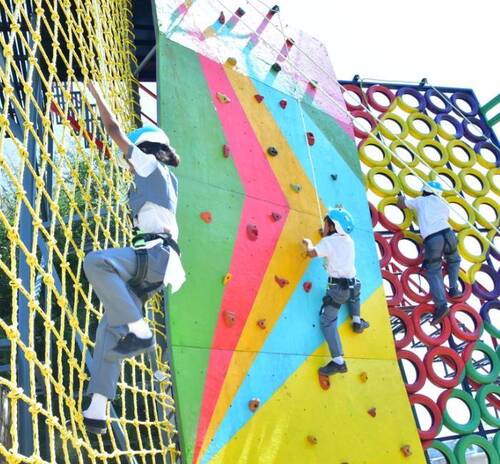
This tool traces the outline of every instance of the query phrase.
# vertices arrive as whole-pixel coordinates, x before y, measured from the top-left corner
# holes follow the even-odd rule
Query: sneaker
[[[111,362],[133,357],[137,356],[145,352],[153,350],[155,345],[153,336],[145,339],[139,338],[135,334],[130,332],[119,340],[116,346],[107,353],[106,354],[106,360],[111,361]]]
[[[445,306],[438,307],[435,309],[434,316],[431,322],[431,325],[436,325],[441,322],[443,318],[447,315],[450,309],[447,305],[443,305]]]
[[[86,428],[89,432],[102,435],[102,434],[106,433],[107,430],[106,421],[97,419],[88,418],[84,416],[83,421]]]
[[[464,293],[465,292],[458,287],[451,287],[448,292],[449,297],[452,298],[460,298]]]
[[[339,364],[333,361],[333,360],[328,363],[328,364],[324,366],[319,369],[319,373],[322,375],[329,376],[338,373],[346,373],[347,371],[347,366],[345,362],[343,364]]]
[[[361,319],[360,323],[354,322],[352,324],[352,328],[355,333],[361,333],[370,326],[368,322],[363,319]]]

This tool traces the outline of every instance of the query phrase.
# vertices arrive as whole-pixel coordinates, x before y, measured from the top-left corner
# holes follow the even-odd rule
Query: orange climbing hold
[[[231,273],[227,273],[224,277],[223,280],[223,284],[226,285],[232,278],[233,277]]]
[[[316,445],[318,441],[316,436],[312,435],[308,435],[307,438],[307,440],[310,444],[315,445]]]
[[[217,98],[220,102],[225,104],[230,103],[231,100],[230,99],[228,96],[220,92],[217,92],[216,95]]]
[[[226,144],[224,144],[223,147],[223,155],[226,159],[227,158],[230,156],[230,150],[228,145]]]
[[[360,379],[362,383],[366,383],[368,380],[368,376],[366,372],[362,372],[360,375]]]
[[[311,282],[308,281],[303,283],[303,288],[306,293],[310,292],[310,291],[312,287],[312,282]]]
[[[257,323],[258,327],[264,330],[267,326],[266,325],[266,319],[261,319],[257,321]]]
[[[405,445],[400,448],[400,449],[404,456],[407,457],[411,456],[412,455],[412,451],[411,450],[410,445]]]
[[[249,401],[248,406],[251,412],[255,412],[258,408],[260,404],[260,400],[258,398],[254,398]]]
[[[257,94],[255,95],[254,96],[255,100],[259,103],[260,103],[264,100],[264,96]]]
[[[330,387],[330,380],[328,376],[324,375],[323,375],[318,372],[318,377],[320,385],[323,390],[328,390]]]
[[[231,67],[232,67],[236,66],[237,62],[236,58],[232,57],[228,57],[226,60],[226,64]]]
[[[376,417],[376,408],[374,407],[372,408],[367,411],[370,416],[372,417]]]
[[[281,278],[277,276],[275,276],[275,280],[278,285],[282,288],[289,284],[289,281],[283,278]]]
[[[212,219],[212,216],[210,211],[205,211],[200,213],[200,217],[206,224],[211,223]]]
[[[231,311],[224,311],[223,315],[224,323],[225,323],[227,327],[232,327],[235,325],[236,319],[236,313]]]
[[[248,224],[247,227],[247,235],[250,240],[255,241],[258,239],[258,229],[256,225],[254,224]]]

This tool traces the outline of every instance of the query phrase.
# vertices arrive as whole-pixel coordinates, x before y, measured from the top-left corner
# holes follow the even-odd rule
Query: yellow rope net
[[[166,343],[164,307],[159,297],[148,308],[148,319],[157,336],[158,347],[154,356],[146,356],[123,363],[117,398],[112,405],[107,435],[89,436],[83,426],[81,411],[97,323],[103,310],[85,278],[82,267],[84,256],[92,249],[124,246],[128,244],[131,229],[123,196],[131,179],[119,167],[109,142],[105,139],[96,113],[82,83],[89,78],[101,83],[105,96],[126,129],[135,128],[136,82],[133,75],[134,59],[130,1],[124,0],[0,0],[0,205],[0,462],[15,463],[141,463],[178,462],[177,433],[173,422],[174,406],[165,347]]]

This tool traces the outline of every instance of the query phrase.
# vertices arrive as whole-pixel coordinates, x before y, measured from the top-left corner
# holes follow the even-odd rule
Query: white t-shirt
[[[405,198],[405,204],[416,212],[421,235],[425,238],[433,233],[438,232],[449,227],[448,219],[450,213],[448,204],[435,195],[430,195],[426,196],[421,196],[414,199],[409,198]]]
[[[356,276],[355,261],[355,249],[353,239],[348,235],[335,233],[322,239],[314,248],[316,250],[318,257],[324,257],[327,261],[327,271],[329,276],[337,278],[353,278]]]

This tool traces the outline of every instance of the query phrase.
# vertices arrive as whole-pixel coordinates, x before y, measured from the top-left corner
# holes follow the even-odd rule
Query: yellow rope
[[[119,447],[119,436],[112,433],[91,440],[82,422],[82,398],[89,375],[86,357],[94,345],[95,328],[103,310],[84,277],[82,266],[85,255],[90,249],[125,246],[131,237],[127,210],[122,200],[124,190],[130,181],[129,175],[119,168],[111,145],[104,138],[101,150],[96,142],[103,134],[97,114],[87,99],[83,80],[94,79],[100,82],[108,100],[125,129],[136,127],[134,111],[135,83],[132,71],[136,66],[133,50],[130,0],[33,0],[33,12],[24,0],[0,0],[0,8],[6,16],[11,31],[0,33],[0,85],[3,95],[0,110],[0,212],[0,281],[9,285],[11,295],[8,307],[0,307],[0,338],[9,339],[8,375],[0,378],[0,388],[7,392],[11,422],[8,443],[0,443],[0,459],[10,463],[28,462],[33,463],[119,463],[126,456],[128,463],[176,462],[179,452],[176,446],[176,428],[164,417],[174,410],[174,400],[166,393],[170,385],[169,367],[163,361],[157,348],[158,369],[167,374],[159,387],[147,358],[125,362],[114,407],[118,418],[110,420],[121,427],[125,448]],[[26,404],[32,417],[33,453],[29,456],[22,455],[20,448],[20,424],[18,410],[20,404]],[[165,325],[154,321],[165,317],[158,297],[151,305],[151,325],[158,340],[165,339]],[[28,364],[30,392],[20,389],[18,366],[20,352]],[[22,298],[28,307],[28,337],[21,340],[19,319]],[[24,210],[30,216],[32,244],[21,241],[21,220]],[[33,199],[24,190],[25,176],[32,176],[35,186]],[[20,257],[24,258],[29,269],[28,279],[20,280]],[[43,105],[36,95],[36,81],[40,82]],[[89,113],[95,133],[85,130]],[[26,54],[25,66],[17,57],[18,52]],[[15,112],[19,126],[11,125],[11,116]],[[36,163],[30,157],[29,148],[35,151]],[[109,160],[103,155],[104,151],[113,154]],[[45,204],[51,216],[46,221]],[[47,177],[52,177],[52,189],[47,182]],[[30,121],[39,120],[39,128]],[[74,97],[79,91],[81,102]]]

